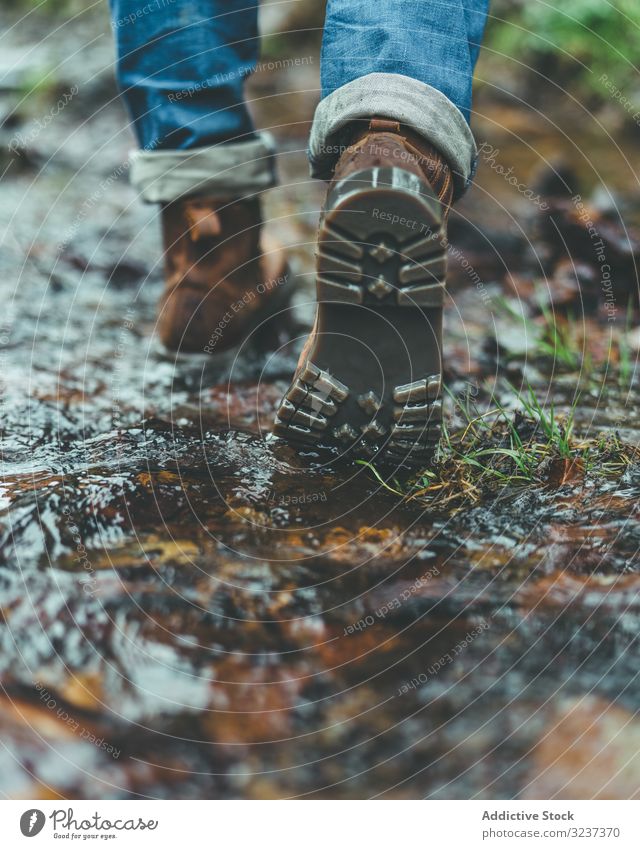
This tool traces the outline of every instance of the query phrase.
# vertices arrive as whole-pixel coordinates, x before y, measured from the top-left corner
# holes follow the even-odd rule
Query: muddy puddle
[[[279,125],[281,185],[267,199],[268,216],[291,251],[296,290],[285,319],[224,358],[175,357],[162,349],[154,334],[155,307],[162,285],[157,209],[139,204],[127,184],[126,154],[132,143],[110,79],[111,49],[107,32],[91,48],[91,72],[66,110],[35,138],[10,79],[3,94],[14,116],[3,128],[0,348],[2,480],[0,494],[0,795],[29,798],[273,798],[277,797],[510,798],[631,797],[640,793],[638,641],[640,626],[640,465],[631,449],[638,444],[637,325],[638,192],[628,179],[605,199],[609,187],[581,167],[551,179],[547,157],[554,135],[535,129],[544,155],[523,157],[519,133],[532,117],[481,100],[478,133],[504,164],[517,163],[527,196],[481,157],[478,185],[453,215],[445,374],[451,397],[447,414],[451,433],[497,404],[514,413],[527,387],[563,420],[572,415],[574,445],[616,438],[616,463],[595,448],[595,461],[547,465],[532,481],[508,480],[473,498],[433,501],[394,494],[365,466],[297,452],[268,435],[274,412],[291,375],[311,316],[314,229],[323,189],[306,176],[304,124],[285,128],[265,96],[283,90],[285,75],[261,73],[252,84],[263,99],[255,109],[263,126]],[[316,63],[307,86],[297,77],[298,108],[307,120],[313,112]],[[604,134],[598,138],[611,173],[620,154]],[[584,115],[570,139],[598,132]],[[9,148],[18,131],[29,143],[17,153]]]

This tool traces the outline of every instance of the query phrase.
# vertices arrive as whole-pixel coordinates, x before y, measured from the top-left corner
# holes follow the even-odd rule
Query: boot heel
[[[318,317],[312,346],[278,412],[275,433],[288,439],[308,444],[339,447],[345,453],[389,463],[414,466],[427,463],[441,434],[441,341],[447,253],[446,233],[442,205],[426,182],[401,168],[375,167],[356,172],[333,186],[328,196],[318,238],[317,263]]]

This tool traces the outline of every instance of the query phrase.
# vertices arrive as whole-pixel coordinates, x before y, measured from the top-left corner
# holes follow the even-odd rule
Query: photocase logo
[[[40,833],[45,823],[45,815],[40,809],[29,809],[22,814],[20,821],[20,827],[22,834],[26,837],[33,837]]]

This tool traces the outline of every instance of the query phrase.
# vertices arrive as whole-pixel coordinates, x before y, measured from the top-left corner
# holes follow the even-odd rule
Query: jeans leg
[[[457,175],[458,194],[469,181],[475,158],[475,146],[469,127],[473,70],[476,62],[488,11],[488,0],[380,0],[376,4],[366,0],[328,0],[322,51],[321,73],[322,99],[315,116],[310,151],[314,176],[324,176],[336,159],[331,142],[345,125],[357,118],[376,116],[398,120],[420,133],[446,156]]]
[[[271,149],[269,143],[256,134],[243,97],[244,81],[256,66],[259,46],[257,22],[258,0],[137,0],[110,0],[113,30],[117,49],[117,77],[141,149],[132,160],[132,180],[145,199],[167,201],[186,194],[233,194],[241,190],[264,188],[273,182]],[[241,164],[247,165],[248,173],[242,173]]]

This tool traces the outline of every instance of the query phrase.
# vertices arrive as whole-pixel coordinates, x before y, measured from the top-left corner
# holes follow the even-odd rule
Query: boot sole
[[[441,435],[441,349],[447,249],[442,205],[426,182],[401,168],[371,168],[356,173],[335,185],[330,192],[319,230],[317,260],[317,323],[313,343],[278,411],[273,432],[287,440],[307,446],[338,448],[342,453],[387,464],[414,467],[428,462]]]

